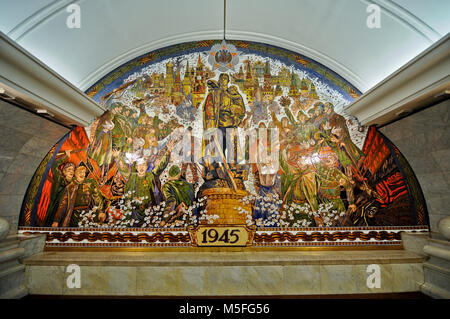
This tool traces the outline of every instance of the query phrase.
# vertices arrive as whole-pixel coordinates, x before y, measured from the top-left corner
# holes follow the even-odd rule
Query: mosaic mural
[[[35,173],[23,202],[20,223],[22,232],[46,232],[48,245],[120,246],[125,243],[136,246],[171,246],[294,245],[398,244],[401,231],[426,229],[428,221],[422,193],[413,172],[397,148],[373,127],[365,128],[342,110],[358,96],[359,92],[338,75],[306,57],[273,46],[241,41],[202,41],[164,48],[134,59],[110,73],[86,92],[108,110],[88,127],[76,127],[51,149]]]

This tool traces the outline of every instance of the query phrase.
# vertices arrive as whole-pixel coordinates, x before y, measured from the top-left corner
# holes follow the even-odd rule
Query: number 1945
[[[217,228],[208,228],[210,229],[205,229],[201,232],[202,238],[201,244],[215,243],[234,244],[238,242],[240,238],[239,235],[241,229]]]

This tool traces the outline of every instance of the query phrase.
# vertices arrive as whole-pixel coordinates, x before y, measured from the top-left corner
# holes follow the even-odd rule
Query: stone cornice
[[[398,70],[364,94],[352,103],[345,107],[346,112],[358,118],[362,125],[382,125],[394,120],[405,113],[411,112],[422,107],[437,98],[448,90],[450,90],[450,78],[448,70],[450,70],[450,33]]]
[[[7,92],[28,102],[36,107],[36,109],[44,109],[62,122],[67,125],[79,125],[86,126],[97,117],[104,113],[105,109],[73,85],[52,70],[2,33],[0,31],[0,87],[3,87]]]

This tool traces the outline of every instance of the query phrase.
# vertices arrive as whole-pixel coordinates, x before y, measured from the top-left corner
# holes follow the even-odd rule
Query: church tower
[[[174,66],[172,62],[168,62],[166,65],[166,76],[164,84],[165,88],[165,95],[167,96],[171,96],[174,86],[173,68]]]
[[[183,87],[183,91],[184,95],[187,95],[191,93],[191,81],[190,76],[189,61],[187,61],[186,68],[184,75],[184,78],[182,83]]]

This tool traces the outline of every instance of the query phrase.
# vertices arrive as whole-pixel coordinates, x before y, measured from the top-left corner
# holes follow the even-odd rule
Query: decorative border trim
[[[272,56],[277,59],[286,60],[286,64],[295,64],[297,68],[301,69],[312,74],[320,78],[342,94],[352,99],[362,94],[357,87],[339,74],[325,65],[307,56],[292,50],[271,44],[244,40],[229,40],[228,42],[244,52],[252,54],[258,54]],[[118,82],[120,82],[129,75],[140,70],[147,65],[159,62],[168,58],[185,54],[198,53],[204,53],[213,45],[221,42],[218,40],[211,39],[200,41],[193,41],[175,44],[154,50],[126,62],[109,72],[84,91],[95,100],[101,96],[111,91]]]
[[[264,248],[283,247],[343,247],[347,246],[364,247],[401,245],[401,232],[428,232],[429,228],[425,226],[388,226],[386,227],[339,227],[333,228],[329,227],[323,228],[263,228],[256,231],[251,246]],[[97,229],[75,228],[67,228],[63,230],[59,228],[19,227],[19,233],[28,235],[39,234],[47,234],[46,247],[113,248],[128,247],[126,248],[189,247],[193,245],[188,230],[183,228],[177,229],[122,228],[118,229],[113,228]]]
[[[357,74],[331,57],[305,45],[282,38],[271,35],[248,31],[238,30],[227,30],[227,38],[228,38],[234,41],[251,42],[262,43],[281,48],[287,51],[290,51],[308,58],[325,69],[339,75],[341,77],[359,91],[364,92],[370,88],[370,85]]]
[[[121,54],[114,57],[106,62],[79,81],[75,84],[82,90],[88,92],[92,86],[94,86],[106,77],[110,75],[120,68],[132,61],[136,60],[153,52],[180,44],[185,44],[187,39],[190,42],[200,42],[206,39],[214,39],[214,41],[218,41],[220,31],[210,30],[202,31],[179,34],[153,41],[131,49]]]
[[[394,246],[398,247],[401,246],[401,241],[386,241],[382,242],[342,242],[338,243],[332,242],[309,242],[285,243],[261,244],[255,243],[254,247],[274,248],[293,247],[310,247],[314,248],[335,247],[333,248],[340,247],[352,247],[356,248],[361,247],[363,248],[368,247],[377,247]]]

